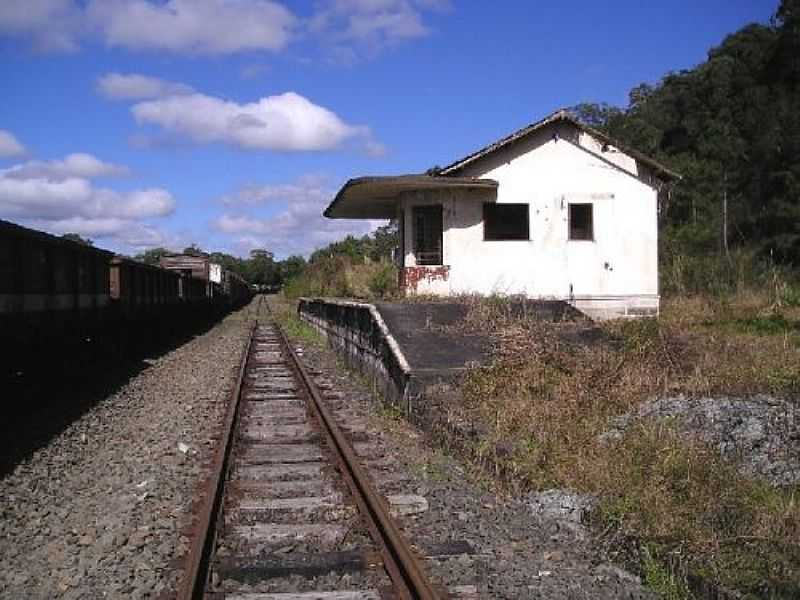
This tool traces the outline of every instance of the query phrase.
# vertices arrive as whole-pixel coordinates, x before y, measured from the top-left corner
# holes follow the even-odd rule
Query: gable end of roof
[[[539,121],[533,123],[446,166],[438,170],[436,174],[447,176],[456,175],[463,168],[497,151],[525,138],[549,125],[559,122],[566,122],[605,143],[615,147],[621,152],[650,167],[659,178],[667,180],[683,178],[680,174],[640,152],[629,148],[600,131],[581,122],[570,114],[566,109],[561,109]]]

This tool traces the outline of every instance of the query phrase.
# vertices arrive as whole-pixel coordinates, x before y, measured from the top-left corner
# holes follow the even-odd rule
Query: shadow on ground
[[[14,353],[14,348],[3,347],[0,356],[0,402],[0,477],[4,477],[38,449],[45,446],[81,416],[123,387],[129,380],[145,369],[155,360],[211,329],[219,321],[203,320],[196,323],[173,327],[168,334],[157,328],[138,327],[126,336],[125,343],[85,343],[78,347],[53,344],[35,350],[33,357],[21,361]]]

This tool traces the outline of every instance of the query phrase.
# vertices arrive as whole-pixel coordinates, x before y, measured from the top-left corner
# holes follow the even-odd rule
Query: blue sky
[[[278,257],[308,252],[348,233],[366,233],[374,223],[325,220],[320,214],[341,184],[353,176],[418,172],[450,162],[557,109],[588,100],[625,105],[629,89],[641,82],[656,83],[666,72],[693,67],[728,34],[750,22],[768,22],[778,3],[758,0],[584,1],[580,2],[416,0],[3,0],[0,10],[0,218],[56,233],[74,231],[94,239],[97,246],[131,254],[156,245],[179,249],[189,244],[244,255],[254,247],[271,249]]]

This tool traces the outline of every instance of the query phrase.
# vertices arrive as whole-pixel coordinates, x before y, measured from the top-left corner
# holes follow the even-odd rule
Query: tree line
[[[683,175],[661,204],[662,237],[669,251],[690,255],[716,253],[729,258],[731,249],[749,248],[765,259],[797,267],[800,263],[800,0],[782,0],[769,24],[751,24],[726,37],[722,43],[709,51],[707,60],[694,68],[666,74],[657,85],[641,84],[630,91],[628,106],[617,107],[602,103],[583,103],[572,109],[577,118],[629,146],[650,155]]]
[[[292,255],[282,260],[276,260],[273,253],[266,249],[252,249],[248,257],[244,258],[221,252],[206,252],[195,243],[183,249],[182,253],[195,256],[206,256],[211,262],[220,264],[226,269],[238,274],[250,284],[275,288],[303,274],[309,267],[320,264],[333,257],[344,257],[354,263],[390,261],[393,251],[397,244],[397,226],[391,223],[379,228],[371,234],[358,237],[350,235],[340,241],[334,242],[313,252],[308,261],[301,255]],[[162,256],[174,254],[171,250],[161,247],[155,247],[137,255],[133,258],[147,264],[157,265]],[[65,238],[89,244],[93,241],[83,239],[75,234],[64,234]]]

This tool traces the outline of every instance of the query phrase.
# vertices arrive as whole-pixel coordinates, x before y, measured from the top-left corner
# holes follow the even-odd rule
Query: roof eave
[[[372,198],[394,203],[401,193],[412,191],[450,189],[455,188],[496,189],[498,185],[496,181],[488,179],[457,177],[449,177],[421,174],[408,175],[354,178],[345,183],[323,213],[326,218],[373,218],[378,219],[394,217],[385,212],[366,214],[360,216],[337,214],[337,210],[347,199],[348,192],[360,186],[384,186],[393,188],[381,194],[376,190]]]
[[[551,124],[561,121],[565,121],[615,147],[636,160],[645,164],[662,176],[662,179],[682,179],[682,175],[676,172],[638,151],[628,148],[612,138],[596,129],[581,122],[575,118],[565,109],[560,109],[547,117],[520,129],[515,132],[464,157],[437,171],[437,175],[449,176],[466,166],[483,158]]]

